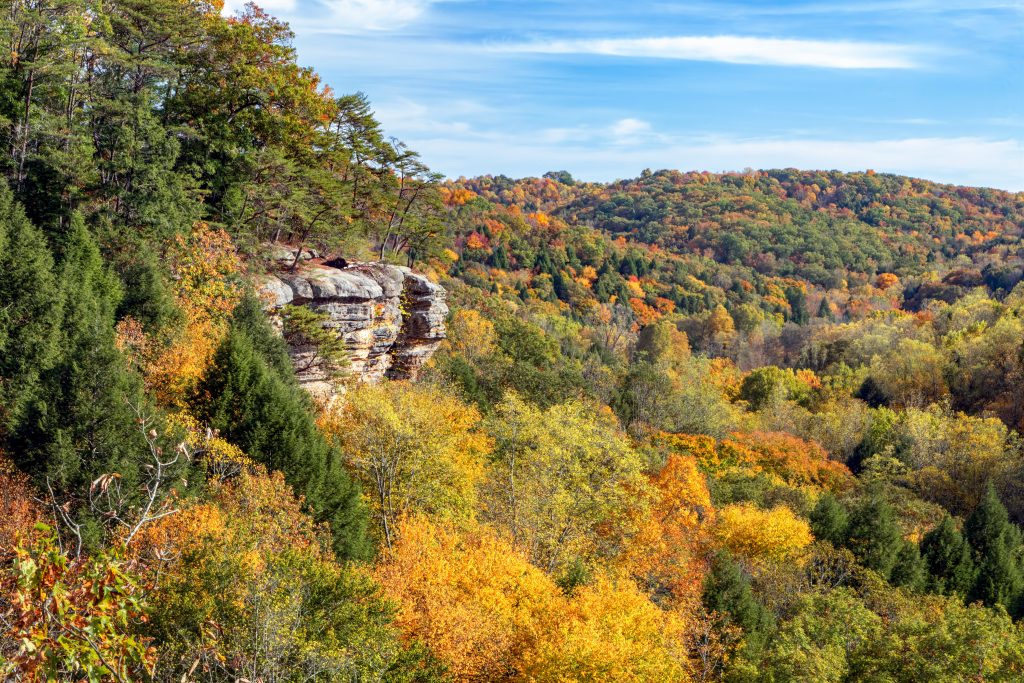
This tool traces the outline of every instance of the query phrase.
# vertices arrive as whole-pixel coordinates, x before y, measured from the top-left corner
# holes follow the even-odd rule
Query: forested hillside
[[[1024,195],[879,174],[785,170],[722,174],[661,171],[609,184],[580,183],[563,171],[520,181],[499,176],[442,181],[413,150],[386,135],[362,94],[338,95],[297,62],[288,27],[253,6],[226,20],[219,4],[181,0],[14,0],[0,18],[0,186],[0,673],[10,681],[455,681],[1016,681],[1024,678],[1024,339]],[[335,327],[297,296],[272,325],[258,283],[299,271],[311,250],[330,263],[374,260],[410,266],[444,286],[451,309],[445,342],[415,381],[359,382]],[[305,352],[328,361],[340,395],[317,402],[300,386],[288,344],[299,339]],[[395,294],[397,319],[416,303]]]

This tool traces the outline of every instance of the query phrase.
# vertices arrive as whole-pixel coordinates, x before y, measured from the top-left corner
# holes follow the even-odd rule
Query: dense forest
[[[875,173],[777,170],[722,174],[658,171],[610,184],[584,183],[561,171],[519,181],[501,176],[446,181],[382,128],[363,94],[337,95],[297,61],[289,27],[252,5],[227,19],[219,2],[181,0],[11,0],[0,21],[0,445],[0,676],[9,681],[353,682],[612,681],[1020,681],[1024,670],[1024,195]],[[346,372],[345,348],[314,312],[292,311],[281,335],[267,317],[257,282],[270,270],[296,270],[310,249],[325,256],[408,265],[444,286],[451,308],[446,341],[416,381],[359,382]],[[337,361],[338,398],[318,402],[300,387],[285,339],[291,334]]]

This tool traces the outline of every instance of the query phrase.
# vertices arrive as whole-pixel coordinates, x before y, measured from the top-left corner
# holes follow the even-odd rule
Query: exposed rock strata
[[[350,263],[344,269],[303,261],[295,272],[285,270],[263,277],[261,289],[271,311],[275,312],[288,305],[304,305],[328,316],[327,328],[334,330],[344,339],[351,363],[350,373],[361,381],[375,383],[385,379],[414,379],[445,337],[445,321],[448,311],[443,288],[407,268],[379,263]],[[300,383],[316,396],[331,396],[337,391],[316,360],[311,348],[290,348]]]

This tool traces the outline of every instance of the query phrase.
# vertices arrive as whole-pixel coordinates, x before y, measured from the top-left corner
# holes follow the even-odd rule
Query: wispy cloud
[[[433,0],[320,0],[328,9],[333,20],[332,27],[335,31],[348,29],[353,32],[394,30],[405,26],[421,18],[433,2]]]
[[[716,36],[687,36],[605,39],[549,40],[492,46],[492,50],[503,52],[549,54],[584,54],[634,58],[667,59],[781,66],[796,66],[841,69],[911,69],[921,66],[922,48],[906,45],[850,41],[829,41],[751,37],[747,36],[720,35]]]
[[[295,29],[307,34],[321,33],[354,34],[392,31],[401,29],[421,19],[436,0],[258,0],[259,6],[290,21]],[[223,13],[232,14],[241,9],[248,0],[226,0]]]

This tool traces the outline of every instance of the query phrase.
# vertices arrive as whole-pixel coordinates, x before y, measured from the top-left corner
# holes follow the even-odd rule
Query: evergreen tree
[[[157,256],[149,245],[141,240],[133,240],[115,257],[114,264],[123,285],[124,296],[118,305],[117,314],[118,319],[129,316],[139,321],[147,332],[155,332],[168,326],[179,320],[180,313],[176,307],[173,296],[167,284],[169,278],[158,263]]]
[[[921,591],[926,587],[928,575],[926,564],[921,556],[918,546],[913,542],[905,540],[896,557],[889,579],[893,585],[903,587],[915,591]]]
[[[2,443],[4,431],[17,423],[28,403],[39,389],[40,374],[53,363],[56,355],[61,311],[61,296],[54,270],[53,258],[42,233],[29,221],[5,184],[0,183],[0,298],[0,443]]]
[[[810,317],[807,308],[806,295],[804,289],[797,287],[790,287],[785,290],[785,295],[790,307],[790,311],[789,320],[797,324],[802,325],[808,322]]]
[[[743,629],[748,647],[756,648],[760,646],[774,625],[773,616],[754,597],[749,580],[727,551],[719,551],[713,558],[710,572],[705,580],[703,596],[703,602],[707,610],[717,612],[726,624],[734,624]]]
[[[845,544],[864,566],[877,572],[885,578],[889,578],[904,542],[896,522],[895,513],[889,504],[875,497],[870,497],[859,504],[850,514]]]
[[[976,575],[970,547],[957,528],[952,518],[947,514],[937,527],[925,534],[921,542],[921,553],[929,571],[928,588],[932,592],[948,595],[956,594],[965,596],[972,587]]]
[[[115,345],[114,312],[122,295],[116,277],[105,267],[96,244],[78,215],[70,221],[61,268],[60,286],[64,303],[61,313],[59,357],[41,376],[38,395],[12,435],[12,451],[20,467],[49,482],[61,500],[84,498],[90,482],[101,474],[118,473],[122,491],[138,496],[141,466],[150,451],[138,424],[140,411],[148,413],[139,378],[129,370],[127,362]],[[98,525],[81,507],[88,543],[97,540]]]
[[[823,297],[819,306],[817,317],[824,319],[830,322],[836,322],[836,317],[833,308],[827,297]]]
[[[366,535],[367,516],[358,487],[342,468],[340,455],[326,442],[314,423],[310,399],[294,380],[294,373],[281,342],[269,327],[256,300],[249,296],[236,310],[228,334],[216,352],[211,369],[198,390],[195,403],[197,415],[254,459],[283,472],[289,484],[303,497],[317,520],[330,523],[334,539],[334,548],[340,558],[361,559],[369,556],[370,550]]]
[[[998,497],[993,486],[989,483],[985,496],[964,524],[964,534],[973,551],[977,572],[974,584],[968,596],[970,600],[979,600],[988,605],[1002,604],[1012,614],[1019,614],[1019,601],[1024,583],[1024,575],[1019,557],[1021,542],[1021,533],[1009,520],[1007,510]]]
[[[831,493],[824,493],[810,515],[811,529],[816,539],[828,541],[836,546],[842,545],[846,538],[848,521],[847,512]]]

